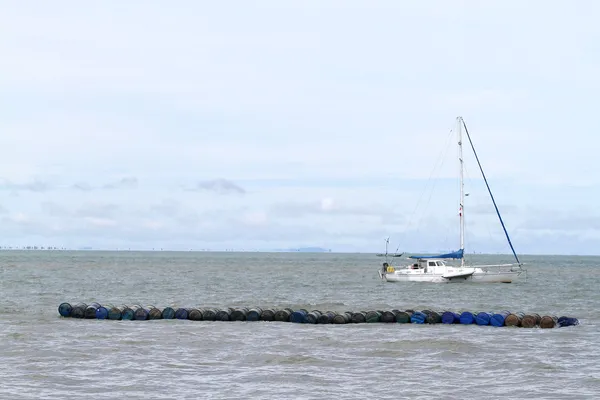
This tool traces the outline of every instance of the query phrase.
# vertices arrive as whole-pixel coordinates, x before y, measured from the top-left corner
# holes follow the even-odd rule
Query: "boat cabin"
[[[415,263],[410,266],[410,269],[426,269],[426,267],[434,267],[439,266],[441,267],[446,266],[445,262],[441,260],[437,259],[426,259],[422,258],[424,259],[417,259]]]

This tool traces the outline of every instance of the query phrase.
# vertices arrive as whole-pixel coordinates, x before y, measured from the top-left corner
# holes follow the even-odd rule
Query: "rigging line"
[[[443,165],[443,160],[448,149],[448,143],[452,136],[453,131],[451,129],[448,134],[445,145],[439,155],[434,167],[431,171],[428,179],[425,186],[422,191],[420,195],[416,205],[409,217],[409,220],[406,229],[410,228],[412,224],[412,220],[417,210],[430,183],[435,172],[438,168],[438,164],[440,164],[439,166]],[[396,253],[399,251],[400,243],[394,252]],[[435,186],[435,182],[431,189],[432,191]],[[429,200],[432,198],[430,193]]]
[[[515,258],[518,264],[521,265],[521,264],[515,251],[501,216],[487,180],[476,152],[472,141],[465,123],[461,118],[462,123],[464,127],[470,144],[473,151],[481,172],[485,183],[493,203],[508,242]]]

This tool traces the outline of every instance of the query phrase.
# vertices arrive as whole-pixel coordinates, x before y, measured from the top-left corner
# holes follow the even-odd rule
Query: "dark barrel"
[[[263,311],[262,308],[258,307],[252,307],[248,312],[246,316],[246,320],[249,321],[258,321],[262,318],[261,317]]]
[[[221,310],[220,310],[217,312],[215,320],[218,321],[230,321],[231,319],[231,314],[233,311],[233,309],[231,308],[226,308]]]
[[[292,310],[288,308],[284,308],[286,309],[278,310],[275,314],[275,318],[274,316],[275,321],[285,322],[289,322],[291,314],[293,313],[293,310]]]
[[[174,319],[175,317],[175,310],[171,307],[166,307],[162,310],[161,315],[162,319]]]
[[[202,310],[202,319],[205,321],[214,321],[217,319],[217,315],[220,310],[215,308],[207,308]]]
[[[111,307],[108,308],[104,306],[101,306],[96,309],[95,314],[96,319],[98,319],[103,320],[108,318],[108,315],[109,311],[108,311]]]
[[[101,305],[98,303],[94,302],[90,304],[85,308],[84,317],[86,319],[96,319],[96,311]]]
[[[346,324],[350,322],[353,315],[349,312],[342,312],[344,313],[339,313],[334,316],[332,322],[335,324]]]
[[[188,311],[188,319],[194,321],[200,321],[203,319],[202,312],[200,309],[194,308],[190,308]]]
[[[473,324],[475,321],[475,314],[471,312],[467,311],[465,311],[461,313],[459,319],[460,324]]]
[[[187,308],[179,307],[175,312],[175,318],[180,320],[184,320],[188,319],[188,313],[189,313]]]
[[[121,319],[124,320],[134,320],[134,310],[131,308],[127,306],[124,306],[121,312]]]
[[[230,317],[231,321],[246,321],[248,312],[249,312],[248,308],[243,307],[245,308],[238,308],[236,309],[232,312]]]
[[[384,311],[381,315],[380,320],[381,322],[386,323],[395,323],[396,321],[396,317],[393,312],[389,311]]]
[[[577,318],[568,317],[564,316],[562,316],[558,318],[557,323],[559,327],[563,327],[579,325],[579,322]]]
[[[492,314],[492,315],[490,319],[490,325],[497,327],[501,327],[505,325],[505,320],[508,315],[510,315],[510,311],[506,310],[504,310],[497,313]]]
[[[362,311],[358,312],[354,312],[351,319],[352,323],[365,323],[366,321],[366,312]]]
[[[486,326],[490,324],[490,321],[492,314],[488,312],[481,312],[476,315],[475,319],[475,323],[478,325],[482,326]]]
[[[318,310],[313,310],[307,314],[306,317],[306,323],[311,324],[317,324],[319,319],[321,315],[321,312]]]
[[[140,305],[134,305],[136,306],[131,306],[134,311],[134,319],[137,320],[147,320],[149,316],[149,309]]]
[[[557,327],[558,318],[556,316],[552,316],[544,315],[539,322],[540,328],[545,329],[547,329]]]
[[[122,314],[122,312],[124,308],[123,306],[119,307],[113,306],[108,310],[108,319],[111,320],[121,320]]]
[[[520,327],[521,325],[522,318],[526,315],[522,312],[514,312],[516,313],[511,313],[507,316],[506,317],[504,323],[505,326],[511,326]]]
[[[293,312],[290,316],[290,322],[295,323],[306,323],[306,319],[308,312],[306,309],[301,309]]]
[[[426,322],[429,324],[436,324],[441,323],[441,317],[437,312],[433,311],[429,311],[429,312],[427,315]]]
[[[160,309],[153,306],[150,306],[149,310],[148,319],[151,320],[162,319],[162,312]]]
[[[319,317],[318,322],[320,324],[328,324],[332,323],[333,319],[337,313],[336,313],[332,311],[328,311],[324,313]]]
[[[369,323],[376,323],[380,322],[381,318],[381,313],[378,311],[371,310],[373,311],[368,311],[365,316],[366,322]]]
[[[73,308],[70,303],[64,302],[60,304],[58,308],[59,315],[63,317],[70,317],[71,315],[72,308]]]
[[[531,314],[527,314],[522,318],[521,322],[521,326],[525,328],[532,328],[538,325],[541,319],[541,318],[538,313],[533,313]]]
[[[460,316],[457,314],[451,311],[446,311],[442,313],[441,318],[441,322],[444,324],[455,324],[460,323]]]
[[[427,314],[423,313],[424,312],[415,311],[411,316],[411,323],[418,324],[424,324],[427,318]]]
[[[410,323],[410,318],[413,312],[403,311],[398,311],[395,315],[396,322],[399,323]]]
[[[267,310],[263,310],[261,314],[261,320],[264,321],[274,321],[276,312],[274,309],[265,309]]]

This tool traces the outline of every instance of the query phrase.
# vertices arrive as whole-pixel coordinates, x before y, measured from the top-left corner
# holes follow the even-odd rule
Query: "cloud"
[[[70,187],[73,189],[88,192],[86,191],[90,191],[93,189],[88,183],[84,182],[78,182],[74,184]]]
[[[8,213],[8,210],[4,207],[1,205],[0,206],[0,214],[4,214]]]
[[[125,177],[119,180],[119,181],[106,184],[102,187],[105,189],[133,189],[138,187],[138,179],[135,177]]]
[[[21,183],[14,183],[8,180],[4,179],[0,182],[0,190],[17,191],[28,191],[42,193],[40,192],[45,192],[51,189],[50,184],[36,179],[31,182]]]
[[[245,194],[247,190],[229,180],[220,178],[222,179],[217,179],[198,182],[197,186],[191,190],[209,191],[224,195],[233,194]]]

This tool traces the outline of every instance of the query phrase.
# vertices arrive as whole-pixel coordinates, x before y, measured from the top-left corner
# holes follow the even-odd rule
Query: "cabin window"
[[[437,265],[439,266],[443,266],[443,263],[441,261],[437,261]]]
[[[434,262],[429,262],[429,266],[434,266],[437,264]]]

